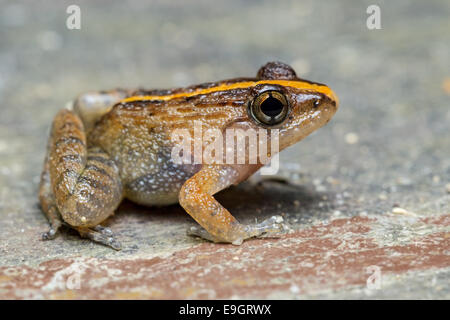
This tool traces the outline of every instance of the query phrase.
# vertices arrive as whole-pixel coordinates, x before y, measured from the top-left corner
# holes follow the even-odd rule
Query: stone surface
[[[107,8],[100,2],[78,1],[82,15],[81,30],[68,30],[65,25],[69,1],[0,1],[0,298],[125,298],[191,298],[354,298],[358,299],[389,298],[450,299],[450,133],[450,64],[449,3],[445,1],[407,2],[380,1],[382,30],[366,29],[366,8],[372,2],[332,1],[289,1],[271,2],[229,1],[225,4],[198,1],[109,2]],[[213,244],[186,236],[186,229],[195,223],[180,207],[144,208],[126,201],[107,223],[118,235],[124,248],[120,253],[82,239],[65,228],[57,239],[47,242],[40,241],[40,234],[47,229],[47,221],[38,208],[37,189],[47,136],[52,117],[68,100],[85,91],[122,87],[171,87],[255,74],[259,66],[270,60],[280,60],[291,64],[301,77],[329,84],[339,95],[341,108],[328,125],[281,154],[280,171],[275,180],[257,175],[241,185],[220,193],[217,197],[240,221],[249,223],[281,213],[292,230],[279,238],[251,240],[239,246]]]

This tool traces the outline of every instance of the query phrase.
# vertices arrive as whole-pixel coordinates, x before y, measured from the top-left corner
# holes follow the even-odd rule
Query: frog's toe
[[[44,240],[51,240],[55,239],[61,226],[65,224],[64,223],[60,218],[59,216],[52,216],[50,220],[51,220],[50,225],[50,229],[46,232],[41,235],[41,239]]]
[[[108,245],[114,249],[119,251],[120,250],[122,249],[122,245],[119,241],[112,237],[111,236],[108,240]]]
[[[199,226],[192,226],[187,230],[187,234],[190,236],[200,237],[209,241],[216,242],[231,243],[235,245],[241,245],[243,241],[250,238],[259,237],[271,237],[279,235],[286,232],[288,230],[287,226],[283,224],[284,220],[281,216],[272,216],[272,217],[257,224],[243,226],[240,232],[233,233],[230,237],[226,239],[222,239],[215,237],[209,233],[203,228]]]
[[[206,230],[199,226],[191,226],[191,227],[187,229],[187,235],[194,237],[199,237],[209,241],[215,242],[219,242],[218,239],[217,239],[207,232]]]
[[[283,217],[278,215],[279,216],[273,216],[265,220],[258,224],[248,226],[248,233],[253,236],[258,237],[270,236],[282,234],[288,230],[287,226],[283,223],[284,221]]]
[[[111,229],[107,227],[104,227],[100,225],[98,225],[93,228],[93,229],[98,232],[105,235],[112,236],[113,236],[113,233]]]
[[[120,242],[116,239],[114,233],[108,228],[95,226],[94,230],[86,228],[76,228],[79,233],[81,237],[89,239],[93,241],[110,247],[116,250],[121,250],[122,246]]]
[[[42,234],[41,239],[44,240],[51,240],[55,239],[57,234],[57,230],[53,229],[55,228],[50,228],[50,230]]]

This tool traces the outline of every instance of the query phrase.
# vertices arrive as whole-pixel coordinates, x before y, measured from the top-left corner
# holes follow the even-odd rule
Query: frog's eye
[[[253,118],[257,121],[266,125],[275,125],[281,123],[286,117],[288,113],[289,107],[288,101],[282,93],[278,91],[271,90],[260,93],[258,96],[256,96],[250,105],[250,112]]]

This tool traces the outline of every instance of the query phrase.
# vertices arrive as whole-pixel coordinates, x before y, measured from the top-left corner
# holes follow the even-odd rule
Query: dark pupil
[[[261,112],[270,117],[274,117],[278,115],[282,112],[284,106],[282,102],[281,101],[277,99],[272,97],[268,97],[267,99],[262,102],[260,106]]]

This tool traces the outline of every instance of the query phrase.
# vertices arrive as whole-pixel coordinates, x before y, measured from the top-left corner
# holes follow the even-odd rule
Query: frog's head
[[[258,85],[253,87],[252,98],[248,104],[248,115],[257,126],[268,128],[279,129],[280,136],[279,145],[281,150],[297,142],[324,125],[329,121],[338,109],[338,99],[335,93],[327,86],[319,83],[315,83],[298,78],[295,72],[290,66],[280,62],[269,62],[258,70]]]

